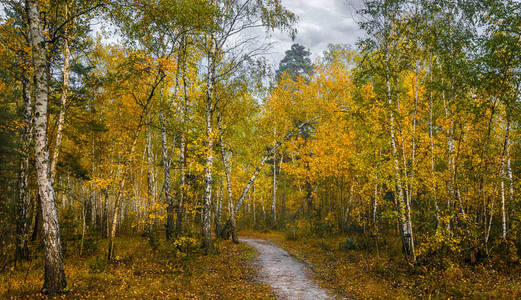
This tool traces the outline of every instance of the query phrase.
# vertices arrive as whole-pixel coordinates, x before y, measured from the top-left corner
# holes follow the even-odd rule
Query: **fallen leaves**
[[[118,240],[118,262],[109,263],[103,271],[93,272],[88,265],[104,254],[98,252],[89,257],[74,256],[66,258],[65,265],[70,292],[56,297],[58,299],[156,299],[270,299],[274,298],[269,286],[256,281],[256,269],[250,264],[254,250],[242,244],[237,245],[229,241],[216,241],[217,254],[203,255],[195,251],[183,257],[175,256],[176,249],[163,240],[158,251],[153,252],[145,239],[138,237],[123,237]],[[24,277],[29,264],[23,264],[9,274],[0,274],[0,298],[20,298],[24,299],[46,298],[40,292],[43,276],[42,257],[38,257],[28,274],[26,283]]]

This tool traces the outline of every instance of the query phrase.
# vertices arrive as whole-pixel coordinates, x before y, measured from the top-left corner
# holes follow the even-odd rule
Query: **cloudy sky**
[[[329,43],[338,44],[345,44],[354,46],[357,41],[363,34],[357,23],[359,19],[356,12],[361,6],[362,0],[282,0],[283,5],[298,16],[297,30],[297,36],[293,42],[287,33],[279,32],[273,32],[266,42],[274,43],[272,47],[266,55],[264,55],[276,70],[280,61],[284,56],[285,51],[289,49],[293,43],[298,43],[304,46],[310,50],[314,59],[321,55]],[[116,43],[120,42],[118,36],[109,33],[113,27],[103,20],[92,23],[95,34],[101,34],[102,40],[106,43]],[[262,41],[265,34],[263,30],[245,34],[251,34],[258,35]],[[103,30],[108,28],[108,32]]]
[[[354,45],[363,34],[357,23],[358,19],[356,12],[360,7],[362,0],[282,0],[283,4],[290,10],[296,14],[299,18],[297,26],[298,33],[295,42],[301,44],[310,49],[313,58],[319,56],[327,47],[329,43]],[[275,43],[271,51],[271,60],[274,65],[278,65],[278,61],[282,59],[286,50],[289,49],[293,42],[290,37],[286,34],[278,32],[273,34],[271,38]]]

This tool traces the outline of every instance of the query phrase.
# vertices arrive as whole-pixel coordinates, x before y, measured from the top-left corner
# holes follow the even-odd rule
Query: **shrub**
[[[507,265],[511,264],[515,264],[519,262],[518,251],[518,250],[514,242],[510,240],[503,241],[501,240],[496,244],[497,246],[497,254],[499,257],[500,262]]]
[[[150,234],[148,240],[148,242],[153,251],[155,251],[160,247],[161,243],[159,239],[153,234]]]
[[[295,241],[299,239],[299,236],[297,232],[297,228],[292,226],[293,227],[289,227],[284,230],[284,235],[286,240]]]
[[[350,250],[352,250],[356,249],[356,244],[354,240],[349,237],[347,237],[346,240],[343,245],[343,249]]]
[[[107,262],[105,258],[101,256],[96,256],[93,261],[89,262],[89,267],[92,272],[97,273],[101,273],[105,271]]]
[[[180,237],[173,242],[173,246],[175,251],[176,251],[176,256],[180,256],[182,257],[192,253],[199,247],[198,241],[195,239],[190,237],[186,237],[182,236],[184,237]]]
[[[96,253],[99,247],[99,243],[98,239],[94,238],[85,238],[83,244],[83,250],[82,254],[87,256]]]

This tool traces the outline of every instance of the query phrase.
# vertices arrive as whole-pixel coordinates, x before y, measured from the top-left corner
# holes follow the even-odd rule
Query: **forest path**
[[[304,263],[298,261],[287,252],[270,241],[262,239],[250,238],[240,238],[241,241],[254,248],[258,251],[259,255],[254,262],[262,268],[260,269],[261,280],[272,286],[279,299],[300,299],[305,300],[309,299],[313,300],[328,299],[332,299],[325,290],[319,287],[308,274]]]

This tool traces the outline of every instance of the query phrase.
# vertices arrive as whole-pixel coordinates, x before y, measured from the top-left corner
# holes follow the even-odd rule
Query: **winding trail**
[[[333,299],[328,295],[327,291],[319,287],[311,278],[307,272],[305,264],[294,259],[290,254],[273,243],[267,240],[250,238],[240,238],[241,241],[254,248],[258,251],[259,255],[254,261],[262,268],[260,269],[261,280],[272,286],[279,299],[295,299],[310,300]]]

